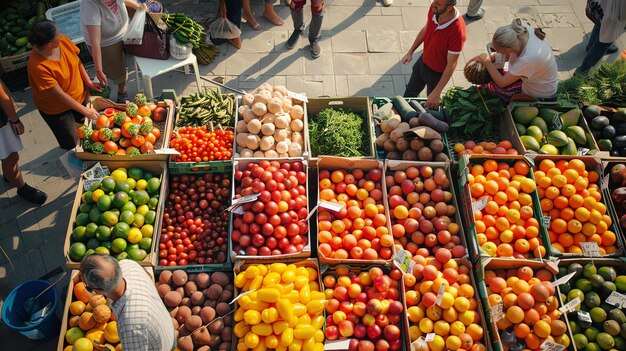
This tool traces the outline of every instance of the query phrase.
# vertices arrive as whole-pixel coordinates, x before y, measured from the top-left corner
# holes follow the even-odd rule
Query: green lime
[[[584,266],[583,271],[583,276],[588,279],[592,276],[592,275],[597,274],[597,269],[594,264],[590,263],[588,263]]]
[[[160,188],[161,184],[160,180],[157,178],[153,177],[148,180],[147,189],[146,189],[150,195],[158,192]]]
[[[141,169],[137,167],[132,167],[127,171],[128,177],[129,177],[135,180],[137,180],[142,179],[144,175],[144,171]]]
[[[603,324],[603,331],[611,335],[611,336],[615,336],[619,335],[620,331],[620,325],[617,321],[613,320],[605,320]]]
[[[602,276],[603,277],[605,281],[615,281],[615,280],[617,276],[616,272],[614,268],[609,266],[603,266],[598,269],[598,274]]]
[[[615,346],[614,348],[617,350],[625,350],[626,348],[626,341],[623,337],[619,336],[615,336],[614,338]]]
[[[608,350],[612,349],[615,345],[614,337],[607,333],[602,332],[597,335],[596,341],[603,350]]]
[[[146,251],[150,251],[151,250],[152,242],[152,238],[148,237],[143,237],[138,244],[140,248]]]
[[[96,234],[96,238],[100,241],[106,241],[110,240],[111,236],[111,228],[107,226],[103,225],[102,225],[98,227]]]
[[[98,209],[99,209],[102,211],[106,211],[110,209],[111,207],[112,201],[110,197],[105,195],[98,197],[97,205]]]
[[[592,291],[587,293],[586,292],[584,302],[586,306],[590,309],[595,307],[599,307],[601,303],[601,299],[599,295],[594,291]]]
[[[100,186],[101,182],[99,181],[95,181],[97,182],[94,182],[91,186],[89,190],[92,192],[93,192],[98,189],[100,189]]]
[[[156,210],[156,209],[158,205],[158,197],[155,196],[155,197],[150,198],[149,202],[148,200],[148,206],[150,210]]]
[[[626,275],[620,275],[615,279],[615,283],[617,288],[619,292],[623,293],[626,292]]]
[[[119,253],[123,252],[126,248],[127,244],[126,240],[121,238],[117,238],[113,240],[111,244],[111,251],[114,253]]]
[[[95,250],[93,249],[88,249],[83,256],[84,257],[88,256],[95,253]]]
[[[115,192],[123,192],[128,193],[132,190],[130,184],[124,181],[121,182],[117,184],[116,185],[114,189]]]
[[[591,326],[592,327],[588,327],[584,332],[585,336],[587,337],[588,341],[595,341],[596,339],[596,337],[600,331],[598,328]]]
[[[133,178],[127,178],[127,179],[123,181],[129,185],[131,191],[128,192],[130,193],[134,188],[135,190],[136,182]]]
[[[129,211],[133,214],[136,213],[137,209],[134,203],[130,201],[128,202],[120,208],[120,211],[124,212],[125,211]]]
[[[128,252],[135,249],[139,249],[139,247],[138,243],[134,243],[134,244],[129,243],[127,246],[126,250],[124,251]]]
[[[96,223],[96,224],[100,224],[100,219],[103,212],[104,211],[99,210],[97,206],[94,206],[91,211],[90,210],[89,217],[90,221]]]
[[[102,179],[100,187],[106,193],[112,192],[114,190],[116,183],[115,179],[111,177],[106,177]]]
[[[573,340],[576,347],[576,348],[581,349],[581,350],[585,348],[588,343],[588,341],[587,337],[583,334],[575,334],[573,337],[574,340]]]
[[[112,206],[119,209],[120,208],[127,203],[130,199],[127,193],[123,192],[124,191],[120,191],[116,193],[112,202]]]
[[[156,212],[152,210],[151,210],[147,212],[146,213],[144,216],[144,222],[147,224],[154,224],[156,219]]]
[[[605,281],[602,285],[600,290],[602,294],[603,294],[606,296],[610,295],[613,291],[617,291],[617,288],[615,283],[610,281]]]
[[[600,351],[602,350],[600,346],[597,343],[593,342],[589,342],[586,346],[584,350],[585,351]]]
[[[110,250],[107,248],[103,246],[100,246],[94,250],[96,252],[94,253],[101,254],[110,255]]]
[[[114,257],[119,261],[124,260],[124,259],[128,259],[128,253],[126,252],[122,252],[118,254]]]
[[[92,191],[88,191],[84,193],[82,199],[83,197],[84,202],[88,204],[93,204],[94,202],[92,196],[93,192]]]
[[[147,204],[150,199],[150,197],[148,193],[144,190],[137,190],[131,194],[131,197],[136,206],[137,205]]]
[[[145,250],[141,249],[133,249],[129,251],[128,252],[128,258],[135,261],[141,261],[147,256],[147,252]]]
[[[74,242],[70,247],[69,251],[69,255],[72,261],[80,261],[84,255],[87,250],[87,248],[84,243],[80,242]]]
[[[573,335],[574,334],[581,332],[581,329],[576,321],[572,320],[569,320],[569,327]]]
[[[87,238],[86,233],[86,227],[84,226],[79,226],[75,228],[72,233],[72,238],[73,240],[78,242],[82,242],[86,241]]]
[[[126,210],[120,214],[119,220],[129,225],[133,223],[134,222],[135,214],[133,214],[133,212]]]
[[[140,228],[143,226],[145,221],[144,216],[138,213],[137,212],[134,216],[134,220],[132,225],[135,227]]]
[[[91,211],[92,207],[92,204],[82,203],[79,208],[79,212],[82,213],[87,213],[87,214]]]
[[[127,223],[123,222],[119,222],[113,227],[112,234],[114,238],[121,238],[126,239],[128,236],[128,231],[130,230],[130,226]]]
[[[589,313],[591,318],[594,323],[602,323],[606,320],[607,314],[605,310],[600,307],[595,307],[591,309],[590,309]]]
[[[593,288],[595,289],[599,289],[605,281],[603,277],[602,276],[598,274],[593,274],[589,279]]]
[[[581,303],[583,301],[585,296],[584,293],[579,289],[573,289],[568,293],[567,298],[567,300],[568,302],[573,300],[577,297],[580,298]],[[579,308],[575,309],[578,310]]]
[[[141,232],[143,237],[147,237],[151,238],[152,237],[154,232],[154,228],[153,226],[149,224],[146,224],[141,227]]]
[[[145,172],[143,176],[143,179],[148,180],[151,178],[155,177],[154,176],[152,172]]]
[[[95,238],[98,226],[96,223],[90,222],[92,223],[87,224],[85,234],[87,237],[88,238]]]
[[[101,244],[101,246],[106,248],[110,251],[112,243],[109,239],[109,241],[103,241]]]
[[[88,249],[92,249],[92,250],[100,246],[100,242],[99,240],[95,238],[92,238],[88,240],[86,245]]]
[[[147,204],[145,204],[137,207],[137,212],[135,213],[138,213],[145,216],[145,215],[149,210],[149,208]]]
[[[85,226],[91,222],[90,217],[88,214],[84,213],[80,213],[76,216],[75,221],[75,225],[78,226]]]
[[[118,217],[115,213],[110,211],[106,211],[101,215],[100,220],[102,224],[110,227],[114,225],[118,222]]]
[[[620,324],[626,323],[626,316],[623,311],[618,308],[612,308],[608,313],[608,317],[609,319],[614,320]]]
[[[579,279],[575,282],[576,288],[577,288],[586,293],[587,292],[589,292],[593,290],[593,287],[589,279],[583,278]]]

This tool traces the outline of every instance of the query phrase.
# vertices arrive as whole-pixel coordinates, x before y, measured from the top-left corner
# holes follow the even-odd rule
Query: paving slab
[[[371,53],[368,55],[369,73],[372,74],[401,74],[402,70],[401,66],[402,64],[400,60],[403,56],[403,54],[397,53]]]
[[[398,31],[390,30],[379,30],[366,30],[367,46],[367,51],[371,53],[386,52],[400,52],[399,36]]]
[[[331,37],[333,52],[347,52],[351,53],[358,52],[363,52],[363,53],[368,51],[367,45],[366,34],[366,30],[359,30],[355,31],[346,31],[336,34]]]
[[[367,57],[365,53],[334,53],[333,56],[334,70],[336,74],[357,75],[363,74],[367,73],[368,68]]]

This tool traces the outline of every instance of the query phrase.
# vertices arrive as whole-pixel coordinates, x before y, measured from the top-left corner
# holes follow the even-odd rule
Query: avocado
[[[591,119],[600,115],[601,113],[601,109],[599,106],[595,105],[592,105],[588,107],[583,111],[583,115],[588,119]]]
[[[622,148],[626,147],[626,135],[617,135],[613,140],[614,147],[618,148]]]
[[[610,122],[608,118],[604,116],[598,116],[594,118],[593,118],[590,125],[592,129],[601,130],[610,124]]]
[[[601,151],[611,151],[611,150],[613,147],[612,141],[608,139],[598,139],[597,142],[598,146]]]
[[[613,118],[615,121],[622,122],[626,122],[626,109],[621,109],[614,113]]]
[[[611,149],[610,154],[610,156],[615,157],[619,157],[620,155],[620,151],[617,149]]]
[[[612,139],[615,137],[616,133],[616,129],[614,126],[610,125],[607,125],[602,131],[602,138],[608,139]]]
[[[626,134],[626,122],[621,122],[616,124],[615,123],[616,132],[618,135],[622,135]]]

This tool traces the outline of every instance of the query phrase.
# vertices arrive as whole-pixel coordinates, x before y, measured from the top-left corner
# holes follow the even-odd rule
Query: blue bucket
[[[45,341],[58,337],[61,325],[60,321],[55,312],[59,302],[57,291],[53,288],[49,290],[38,299],[37,304],[42,308],[50,302],[52,302],[51,310],[45,317],[34,323],[29,325],[24,324],[30,319],[23,309],[24,302],[30,297],[34,297],[51,284],[47,281],[43,280],[34,280],[25,282],[13,289],[5,300],[2,309],[2,321],[11,329],[17,331],[32,340]]]

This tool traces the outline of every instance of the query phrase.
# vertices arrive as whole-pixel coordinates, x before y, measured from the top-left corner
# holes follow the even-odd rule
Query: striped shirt
[[[117,329],[124,351],[157,351],[172,350],[175,344],[173,326],[170,315],[158,294],[154,283],[144,269],[137,263],[131,260],[121,260],[120,263],[122,275],[126,282],[126,290],[121,298],[113,303],[111,307],[117,321]]]

